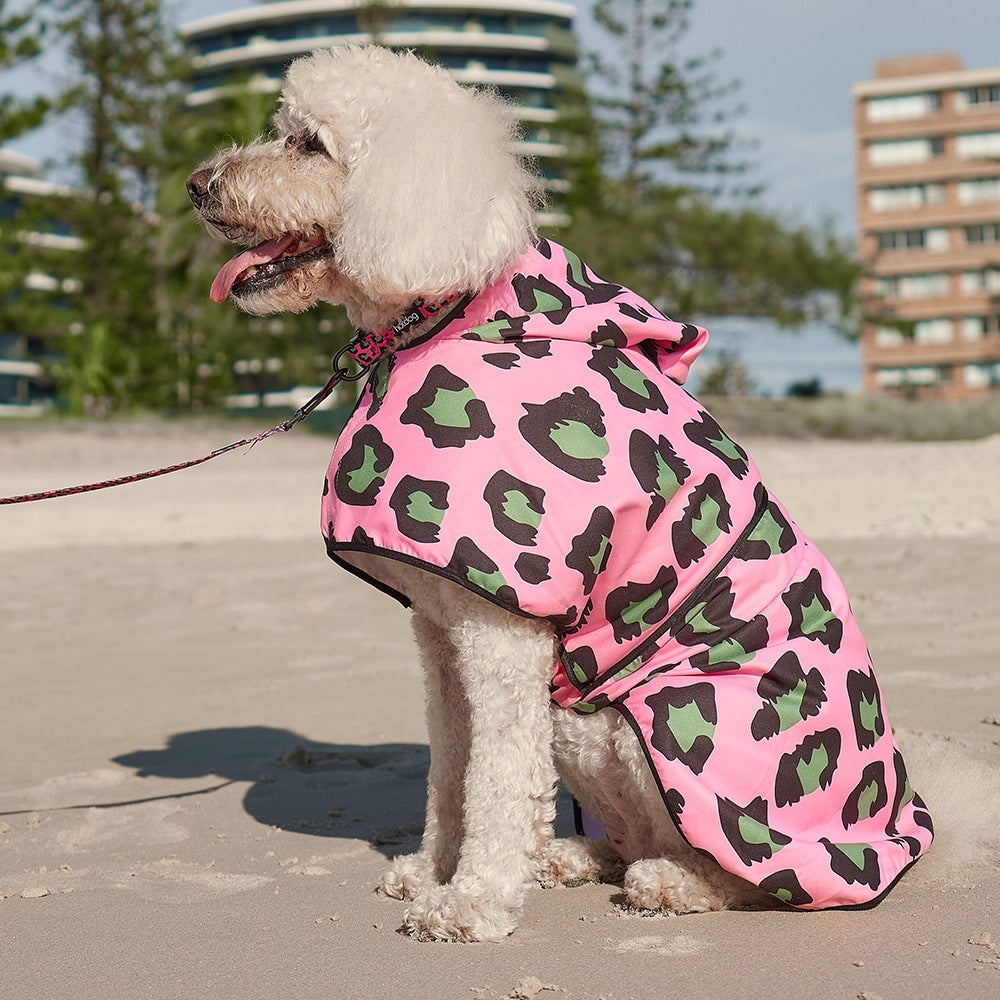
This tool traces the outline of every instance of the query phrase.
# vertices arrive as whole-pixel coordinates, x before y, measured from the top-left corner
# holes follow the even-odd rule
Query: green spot
[[[535,307],[528,311],[532,314],[540,312],[557,311],[565,308],[565,303],[556,296],[549,293],[534,289]]]
[[[377,399],[383,398],[388,387],[390,367],[387,363],[381,363],[376,367],[372,387],[373,396]]]
[[[738,825],[739,834],[745,843],[751,845],[757,845],[764,844],[768,845],[773,853],[779,852],[782,845],[777,844],[772,840],[770,827],[743,813],[739,818]]]
[[[571,251],[563,249],[574,284],[579,286],[591,288],[593,287],[585,278],[584,271],[581,259]]]
[[[697,739],[702,736],[710,738],[714,735],[715,725],[706,720],[702,714],[696,702],[692,701],[681,707],[670,706],[668,711],[667,724],[683,754],[689,753]]]
[[[348,485],[351,491],[357,494],[363,494],[375,480],[384,482],[384,475],[376,470],[377,457],[373,447],[365,445],[363,451],[362,465],[347,474]]]
[[[592,704],[587,702],[581,701],[572,706],[573,710],[581,714],[589,714],[593,713],[598,709]]]
[[[718,525],[721,511],[720,504],[712,497],[708,496],[703,499],[697,516],[692,520],[691,529],[694,535],[704,544],[706,548],[720,536],[722,532]]]
[[[621,680],[630,675],[640,668],[644,662],[642,657],[638,656],[618,670],[613,676],[612,680]]]
[[[644,614],[661,603],[663,599],[662,589],[655,589],[644,600],[629,604],[622,612],[621,619],[625,624],[638,624],[644,629],[650,627],[644,620]]]
[[[432,497],[423,491],[417,491],[409,495],[406,511],[409,517],[414,520],[423,523],[441,524],[444,516],[444,510],[434,507]]]
[[[793,895],[791,891],[781,887],[770,894],[779,900],[787,903],[791,902]]]
[[[531,508],[529,498],[522,492],[515,490],[509,490],[504,493],[502,507],[503,513],[511,520],[519,524],[529,525],[534,528],[538,527],[541,521],[542,515]]]
[[[877,699],[869,699],[863,696],[859,705],[859,716],[862,728],[876,736],[877,734],[877,722],[879,718],[879,711]]]
[[[509,320],[493,320],[479,325],[472,328],[469,332],[482,341],[494,343],[501,343],[505,342],[504,333],[512,329]]]
[[[681,484],[674,469],[657,452],[655,459],[657,470],[655,492],[667,502],[674,496]]]
[[[619,382],[634,393],[647,399],[650,399],[649,385],[648,381],[642,373],[620,359],[610,372]]]
[[[735,638],[730,637],[713,644],[708,651],[708,662],[710,666],[720,663],[743,663],[751,659],[753,654],[748,652]]]
[[[762,541],[767,544],[772,555],[781,552],[780,539],[783,532],[783,527],[775,518],[771,512],[767,510],[755,528],[747,537],[749,542]]]
[[[850,860],[859,871],[864,871],[865,867],[865,852],[871,849],[870,845],[862,843],[849,843],[847,844],[834,844],[838,851]]]
[[[717,438],[709,438],[708,441],[717,453],[721,455],[738,461],[745,466],[745,460],[738,447],[727,435],[723,434]]]
[[[894,818],[894,822],[898,822],[903,810],[914,798],[914,792],[907,776],[904,780],[904,789]]]
[[[880,789],[879,783],[873,781],[860,793],[858,804],[858,811],[859,819],[870,819],[873,813],[873,806],[879,795]]]
[[[829,762],[828,752],[825,746],[820,746],[814,750],[808,761],[804,759],[800,760],[796,766],[796,773],[804,794],[809,794],[820,787],[820,776],[828,766]]]
[[[783,694],[773,703],[779,717],[779,731],[783,732],[802,720],[801,708],[808,681],[802,677],[790,692]]]
[[[824,608],[819,600],[818,595],[814,595],[808,606],[803,606],[802,633],[806,636],[816,633],[823,633],[831,621],[836,620],[836,615]]]
[[[425,407],[425,411],[437,426],[445,427],[468,428],[472,425],[466,409],[468,403],[476,399],[470,387],[459,390],[437,389],[432,403]]]
[[[506,582],[499,570],[489,573],[470,567],[467,572],[467,578],[470,584],[495,596],[501,587],[505,586]]]
[[[694,633],[700,635],[708,635],[713,633],[719,631],[719,627],[711,622],[705,617],[704,613],[708,606],[707,602],[701,602],[689,611],[685,618],[686,624],[689,625]]]
[[[559,449],[568,457],[580,459],[604,458],[608,453],[609,449],[607,441],[602,437],[596,434],[583,422],[571,420],[558,421],[550,432],[550,437]]]
[[[600,543],[597,550],[594,555],[590,556],[589,559],[595,575],[599,574],[604,561],[607,549],[610,543],[610,539],[606,536],[602,536]]]

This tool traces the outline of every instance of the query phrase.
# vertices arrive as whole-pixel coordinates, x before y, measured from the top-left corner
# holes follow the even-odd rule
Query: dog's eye
[[[326,153],[326,149],[316,134],[304,135],[295,135],[293,134],[286,137],[284,144],[285,149],[289,151],[297,150],[302,153],[308,153],[312,154],[321,153]]]
[[[304,152],[315,153],[326,153],[326,148],[315,133],[304,138],[301,144],[301,148]]]

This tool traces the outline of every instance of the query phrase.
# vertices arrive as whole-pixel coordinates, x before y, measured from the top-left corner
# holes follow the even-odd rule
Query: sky
[[[924,0],[695,0],[690,29],[678,50],[681,56],[701,56],[719,48],[723,54],[716,64],[718,79],[741,81],[736,99],[747,109],[734,124],[738,135],[757,144],[750,154],[753,181],[766,185],[761,204],[793,223],[814,224],[827,217],[844,236],[853,235],[854,207],[850,85],[870,78],[878,58],[944,51],[955,51],[969,68],[987,68],[1000,62],[1000,2],[996,0],[961,0],[952,3]],[[796,335],[777,331],[768,323],[727,320],[714,324],[714,349],[733,348],[740,352],[761,391],[780,396],[790,382],[818,376],[826,388],[852,392],[859,388],[858,350],[827,330],[810,326]],[[252,5],[241,0],[173,0],[179,23]],[[585,47],[597,38],[587,26],[590,0],[577,0],[578,25]],[[20,144],[21,151],[40,156],[38,150]]]

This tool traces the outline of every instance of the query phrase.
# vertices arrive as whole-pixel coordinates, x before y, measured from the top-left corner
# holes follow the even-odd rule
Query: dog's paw
[[[430,887],[414,900],[405,913],[403,927],[406,932],[421,941],[498,942],[508,936],[516,927],[519,908],[505,905],[491,897],[471,894],[449,885]]]
[[[620,880],[625,870],[624,863],[609,841],[578,836],[569,838],[560,838],[549,842],[539,859],[537,879],[541,885],[548,888],[557,885],[569,885],[585,882],[612,882]]]
[[[638,909],[659,911],[676,914],[713,911],[726,908],[724,898],[708,880],[672,859],[644,859],[635,862],[629,866],[624,879],[624,890],[629,903]]]
[[[436,884],[433,861],[428,855],[419,852],[415,854],[400,856],[394,859],[381,877],[378,887],[379,892],[392,898],[404,900],[411,900],[426,889]]]

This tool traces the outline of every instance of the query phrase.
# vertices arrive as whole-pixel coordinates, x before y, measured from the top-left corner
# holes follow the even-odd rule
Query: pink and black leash
[[[291,416],[280,423],[254,436],[226,445],[200,457],[168,466],[94,483],[8,497],[0,497],[0,505],[12,505],[75,495],[138,482],[197,466],[232,451],[245,447],[251,447],[275,434],[289,431],[293,426],[303,420],[325,400],[341,381],[353,382],[365,376],[368,370],[382,355],[395,336],[438,314],[442,309],[457,300],[459,295],[453,295],[429,304],[419,299],[399,321],[373,334],[358,330],[349,342],[332,358],[333,373],[324,386]],[[360,370],[352,374],[345,364],[346,356],[354,361]]]

